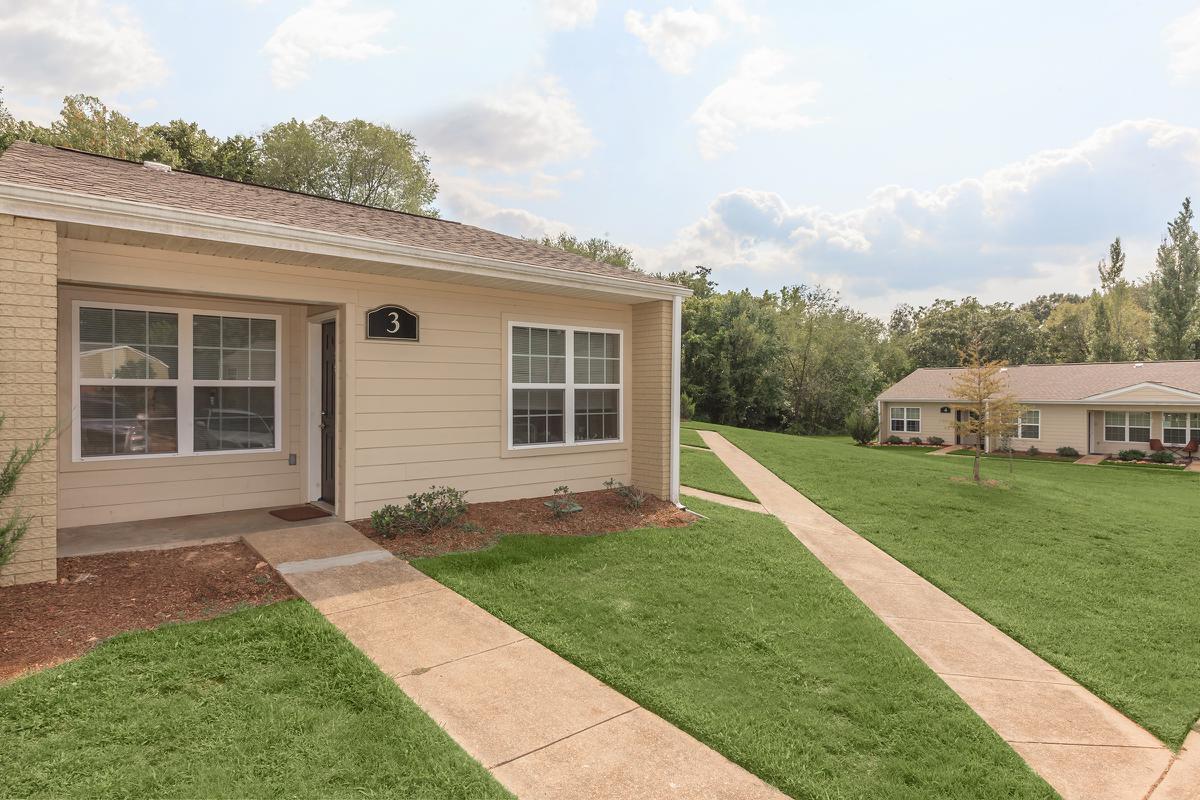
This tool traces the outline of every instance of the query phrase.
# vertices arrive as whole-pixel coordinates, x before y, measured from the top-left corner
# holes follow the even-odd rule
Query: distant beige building
[[[1200,438],[1200,361],[1172,361],[1014,366],[1004,370],[1011,391],[1026,409],[1010,445],[1019,451],[1033,446],[1046,453],[1068,445],[1082,454],[1110,454],[1126,449],[1148,450],[1151,439],[1160,440],[1166,447],[1182,447]],[[938,436],[950,443],[970,444],[956,438],[951,390],[953,377],[960,369],[930,368],[917,370],[883,392],[878,398],[881,438],[893,435],[903,438]],[[987,442],[989,450],[1001,445],[997,442]]]
[[[0,159],[0,410],[7,414],[0,447],[22,444],[60,423],[59,443],[29,468],[13,498],[35,521],[0,584],[54,578],[57,528],[318,501],[348,520],[436,484],[466,489],[474,502],[547,495],[560,483],[584,492],[613,477],[665,498],[677,499],[680,306],[690,290],[659,279],[474,227],[17,141]]]

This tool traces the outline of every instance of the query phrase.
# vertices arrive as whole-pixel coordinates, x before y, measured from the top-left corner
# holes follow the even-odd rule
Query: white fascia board
[[[408,245],[360,236],[354,236],[213,214],[0,181],[0,213],[26,217],[253,246],[395,264],[470,275],[502,278],[652,299],[668,299],[691,296],[692,290],[681,286],[649,284],[632,279],[572,271]]]

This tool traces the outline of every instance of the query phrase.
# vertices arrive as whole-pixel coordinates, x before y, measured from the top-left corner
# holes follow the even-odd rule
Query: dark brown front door
[[[336,489],[335,469],[336,441],[336,321],[323,322],[321,329],[321,401],[320,434],[321,451],[320,458],[320,500],[331,504],[335,503]]]

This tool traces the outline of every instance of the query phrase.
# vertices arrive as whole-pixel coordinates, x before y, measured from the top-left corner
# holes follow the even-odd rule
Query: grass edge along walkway
[[[1172,753],[1151,734],[849,528],[716,431],[702,434],[714,451],[812,553],[875,613],[1050,784],[1066,798],[1144,798],[1153,790],[1172,762]]]
[[[696,508],[708,518],[683,529],[645,529],[594,537],[506,536],[491,550],[415,561],[414,565],[791,796],[891,800],[960,796],[969,785],[974,800],[1054,797],[1054,792],[778,522],[767,516],[697,501]]]
[[[196,622],[180,623],[119,635],[76,660],[0,685],[0,735],[6,763],[0,773],[0,797],[385,797],[508,798],[512,796],[307,602],[292,600]]]

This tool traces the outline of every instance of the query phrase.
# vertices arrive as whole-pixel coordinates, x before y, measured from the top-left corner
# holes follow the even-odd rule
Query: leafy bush
[[[560,517],[566,514],[578,512],[584,509],[577,501],[574,494],[567,485],[560,485],[554,489],[554,495],[543,504],[550,508],[555,517]]]
[[[1036,457],[1040,455],[1040,450],[1035,446],[1030,446],[1026,451],[1026,455],[1033,457]]]
[[[1166,464],[1170,464],[1175,462],[1175,456],[1172,452],[1165,450],[1159,450],[1150,454],[1149,460],[1155,463]]]
[[[627,507],[633,509],[638,509],[643,505],[647,497],[646,493],[641,489],[634,485],[626,485],[614,478],[611,478],[603,484],[611,491],[623,499]]]
[[[923,445],[923,439],[918,436],[910,437],[909,443],[915,445]]]
[[[864,406],[852,410],[845,418],[845,425],[848,433],[859,445],[865,445],[873,441],[879,431],[879,425],[876,409]]]
[[[4,463],[0,465],[0,503],[11,494],[24,469],[48,443],[55,433],[55,429],[51,429],[39,439],[23,448],[14,445]],[[8,563],[14,554],[17,546],[26,533],[32,516],[23,514],[19,508],[6,519],[0,519],[0,568]],[[0,429],[4,424],[6,416],[0,412]]]
[[[898,436],[894,435],[890,435],[885,441],[888,445],[896,445],[903,444],[903,440]]]
[[[695,401],[685,392],[681,392],[680,399],[680,416],[682,420],[691,420],[695,413]]]
[[[928,444],[933,446],[940,447],[944,445],[945,441],[942,437],[936,436],[931,436],[927,438]]]
[[[1122,450],[1118,453],[1118,458],[1123,461],[1130,461],[1141,460],[1146,457],[1145,451],[1134,449],[1128,449]]]
[[[387,505],[371,513],[371,527],[383,536],[392,537],[402,530],[410,529],[425,532],[452,524],[467,512],[466,492],[449,487],[432,486],[427,492],[409,494],[405,506]]]
[[[1068,446],[1064,446],[1057,448],[1056,452],[1060,457],[1069,458],[1078,458],[1080,454],[1075,448]]]

